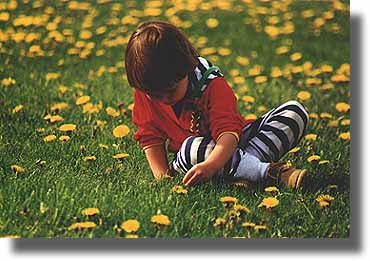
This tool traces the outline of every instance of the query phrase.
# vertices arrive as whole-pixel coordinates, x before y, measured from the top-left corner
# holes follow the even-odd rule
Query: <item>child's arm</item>
[[[169,166],[167,156],[167,154],[164,143],[163,145],[158,145],[150,147],[146,149],[145,150],[145,154],[148,161],[151,169],[155,178],[157,179],[161,179],[168,175]]]
[[[213,150],[209,156],[204,162],[194,165],[188,172],[183,179],[183,183],[187,186],[189,186],[199,182],[199,181],[203,181],[207,180],[216,174],[218,170],[222,168],[231,157],[237,146],[238,142],[236,136],[230,133],[224,133],[218,140]]]

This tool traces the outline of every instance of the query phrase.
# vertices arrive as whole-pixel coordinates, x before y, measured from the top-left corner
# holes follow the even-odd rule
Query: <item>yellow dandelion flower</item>
[[[309,116],[309,118],[314,119],[318,119],[319,117],[320,116],[316,113],[310,113]]]
[[[58,79],[60,77],[60,73],[47,73],[45,77],[46,80],[48,81]]]
[[[71,225],[70,225],[68,229],[71,230],[84,229],[95,228],[97,225],[93,222],[88,221],[86,222],[78,222]]]
[[[298,52],[293,53],[290,57],[291,60],[293,61],[297,61],[301,59],[302,58],[302,54]]]
[[[244,224],[243,222],[241,226],[244,227],[254,227],[257,225],[255,223],[249,222],[244,222]]]
[[[77,99],[75,103],[77,105],[81,105],[85,104],[90,100],[90,96],[84,95],[86,96],[82,96]]]
[[[257,107],[257,111],[262,113],[266,111],[268,109],[264,106],[262,105]]]
[[[92,32],[91,32],[87,30],[82,30],[79,35],[80,38],[84,40],[90,39],[92,36]]]
[[[274,186],[269,186],[271,187],[267,187],[263,190],[266,192],[279,192],[278,188]]]
[[[257,119],[257,115],[253,114],[247,114],[244,118],[247,120],[256,120]]]
[[[327,207],[331,204],[329,202],[325,201],[319,201],[318,204],[319,202],[320,207],[325,208],[323,207]]]
[[[285,46],[281,46],[277,48],[276,47],[275,53],[279,55],[281,55],[289,52],[290,48],[289,50],[289,47]]]
[[[109,146],[105,144],[101,144],[100,142],[99,147],[103,149],[108,149],[109,147]]]
[[[339,134],[339,138],[343,139],[344,140],[349,140],[350,138],[350,132],[346,132]]]
[[[84,161],[96,161],[97,157],[96,159],[96,156],[92,155],[93,156],[88,156],[84,157]]]
[[[249,65],[249,59],[246,57],[241,56],[237,56],[236,58],[236,62],[243,66],[245,66]]]
[[[180,185],[174,185],[176,186],[172,187],[171,191],[175,193],[183,195],[187,194],[188,190],[187,192],[187,189],[186,189]]]
[[[342,102],[340,102],[336,104],[336,109],[338,112],[342,112],[345,113],[349,111],[350,109],[350,105],[348,103]]]
[[[113,135],[118,138],[120,138],[126,136],[130,133],[130,130],[128,126],[124,125],[120,125],[116,127],[115,127],[113,131]]]
[[[75,130],[77,126],[74,124],[64,124],[59,127],[59,131],[67,132],[72,131],[74,131]]]
[[[331,162],[328,160],[320,160],[319,163],[319,165],[327,164]]]
[[[301,148],[300,147],[296,147],[288,151],[288,153],[294,153],[298,152]]]
[[[279,204],[279,200],[274,197],[266,197],[268,198],[264,198],[260,204],[259,203],[258,207],[264,207],[268,209],[274,208],[275,207]]]
[[[218,48],[218,50],[217,50],[219,55],[224,56],[228,56],[233,52],[228,48],[220,47],[222,48]]]
[[[128,109],[132,111],[134,107],[134,103],[133,103],[129,105],[128,108]]]
[[[70,140],[70,137],[66,135],[63,135],[59,137],[59,140],[63,142],[65,142]]]
[[[217,217],[213,226],[215,227],[224,226],[226,223],[226,219],[218,217],[218,219]]]
[[[222,197],[218,200],[222,203],[233,203],[233,204],[237,203],[237,199],[234,197],[228,196],[224,196],[226,197]]]
[[[52,104],[50,107],[51,110],[54,111],[58,111],[63,110],[69,108],[69,104],[65,102],[59,102],[61,103]],[[60,86],[59,89],[59,90],[61,93],[61,88],[64,86]],[[63,93],[67,92],[65,91],[67,90],[62,89],[64,91]]]
[[[131,219],[127,220],[121,224],[121,228],[128,233],[130,233],[137,232],[140,227],[140,222],[135,219]]]
[[[128,234],[124,237],[130,239],[134,239],[139,238],[139,236],[135,234]]]
[[[343,126],[347,126],[350,125],[350,119],[344,119],[341,121],[341,125]]]
[[[108,115],[112,117],[116,117],[120,116],[120,112],[111,107],[107,107],[106,110],[107,115]]]
[[[15,113],[17,113],[22,110],[24,106],[22,105],[19,105],[15,106],[12,110],[13,115]]]
[[[82,215],[89,216],[93,216],[99,214],[99,212],[100,212],[98,208],[88,208],[84,209],[81,211]]]
[[[309,157],[308,157],[307,161],[310,163],[314,161],[315,163],[315,161],[319,161],[321,158],[321,157],[317,155],[313,155]]]
[[[306,136],[305,134],[305,139],[308,140],[313,140],[313,141],[317,140],[317,134],[307,134]]]
[[[266,76],[257,76],[254,81],[257,85],[258,84],[266,82],[268,80]]]
[[[208,20],[207,18],[206,24],[208,28],[212,29],[217,27],[219,23],[217,19],[213,18],[209,18]]]
[[[17,173],[20,173],[25,171],[25,168],[22,167],[18,165],[11,165],[10,169],[11,167],[11,171],[12,170]]]
[[[280,31],[278,27],[270,25],[268,25],[264,27],[264,31],[270,38],[275,39],[276,39],[276,38],[280,33]]]
[[[317,202],[322,201],[327,201],[329,202],[334,200],[335,198],[327,194],[323,194],[325,195],[319,195],[316,199]]]
[[[305,101],[310,99],[311,97],[311,93],[306,91],[301,91],[297,94],[297,98],[301,100],[301,101]]]
[[[257,232],[261,230],[266,230],[267,228],[267,226],[263,225],[258,225],[254,226],[255,231],[257,231]]]
[[[329,90],[334,89],[334,85],[331,83],[326,83],[324,84],[318,89],[323,90]]]
[[[331,120],[333,121],[329,121],[327,125],[331,127],[337,127],[339,125],[339,121],[337,120]]]
[[[320,113],[320,118],[332,118],[333,117],[330,113],[322,112],[324,113]]]
[[[49,123],[60,122],[64,120],[60,115],[54,115],[52,116],[51,116],[47,119],[51,122]]]
[[[282,76],[283,74],[280,68],[278,67],[272,67],[271,72],[271,74],[270,74],[272,78],[277,78]]]
[[[159,215],[155,215],[151,217],[151,222],[157,224],[157,225],[161,225],[166,226],[170,224],[170,220],[169,220],[168,216],[161,214],[157,214]]]
[[[113,156],[112,157],[116,159],[123,159],[129,157],[129,154],[125,153],[120,153],[118,154],[117,154]]]
[[[247,103],[254,103],[255,102],[255,98],[253,96],[245,95],[246,96],[242,96],[242,100]]]
[[[56,139],[56,135],[49,135],[43,138],[43,139],[45,142],[49,142],[55,140]]]
[[[233,207],[234,210],[240,212],[240,213],[249,214],[251,213],[250,209],[242,205],[237,204],[236,203]]]

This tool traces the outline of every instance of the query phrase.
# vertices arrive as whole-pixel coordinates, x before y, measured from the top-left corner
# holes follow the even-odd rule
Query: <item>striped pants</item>
[[[302,105],[296,101],[289,101],[269,111],[255,121],[243,128],[238,146],[230,160],[225,164],[224,168],[220,170],[219,175],[228,176],[233,176],[237,170],[245,153],[252,155],[262,162],[276,162],[282,157],[291,149],[295,147],[305,134],[308,124],[309,119],[308,114]],[[217,143],[210,137],[194,136],[190,136],[184,141],[173,162],[173,167],[177,172],[186,173],[195,165],[206,160]]]

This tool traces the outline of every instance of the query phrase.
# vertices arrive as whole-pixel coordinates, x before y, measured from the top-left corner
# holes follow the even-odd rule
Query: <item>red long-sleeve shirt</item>
[[[158,101],[150,99],[145,93],[135,89],[134,96],[133,123],[139,128],[134,135],[134,140],[139,142],[142,148],[147,148],[154,145],[163,144],[169,139],[169,150],[174,152],[179,150],[183,141],[190,136],[196,136],[210,134],[215,141],[224,133],[228,132],[232,133],[239,138],[243,127],[255,120],[245,120],[238,112],[237,107],[237,101],[233,91],[227,83],[225,79],[221,77],[217,77],[210,82],[206,89],[202,94],[202,96],[193,102],[196,106],[202,113],[200,120],[200,133],[193,133],[189,131],[191,118],[192,110],[187,110],[184,106],[178,118],[172,107]],[[190,99],[185,99],[184,104],[192,102]]]

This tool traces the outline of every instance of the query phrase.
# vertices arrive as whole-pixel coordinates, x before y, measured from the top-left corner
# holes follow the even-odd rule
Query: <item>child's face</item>
[[[173,105],[182,99],[185,95],[187,91],[188,85],[188,76],[187,76],[181,80],[172,87],[164,92],[160,93],[148,93],[149,97],[151,98],[159,101],[168,105]]]

